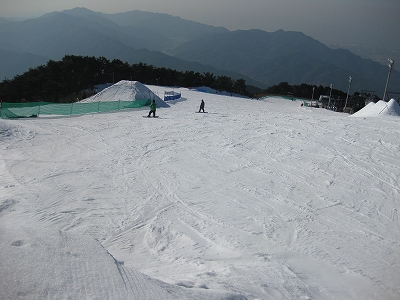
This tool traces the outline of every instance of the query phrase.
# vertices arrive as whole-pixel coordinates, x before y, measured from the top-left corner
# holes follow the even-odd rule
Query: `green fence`
[[[139,108],[150,104],[150,99],[144,99],[146,100],[124,101],[119,101],[80,103],[82,102],[65,104],[61,103],[40,102],[20,103],[11,103],[3,102],[0,109],[0,118],[11,118],[34,117],[41,115],[77,115],[122,110],[126,109]]]

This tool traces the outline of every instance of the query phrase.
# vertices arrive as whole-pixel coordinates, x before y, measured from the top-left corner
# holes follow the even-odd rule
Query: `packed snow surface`
[[[158,119],[144,118],[149,108],[91,115],[10,120],[0,120],[0,299],[400,299],[400,294],[400,143],[400,118],[389,114],[381,118],[349,118],[346,114],[308,107],[301,107],[299,102],[273,98],[254,100],[182,89],[182,99],[169,102],[169,107],[157,109]],[[150,89],[155,95],[164,93],[164,87],[144,86],[137,89]],[[202,98],[205,102],[206,113],[197,113]],[[119,92],[131,92],[132,86],[124,84]]]

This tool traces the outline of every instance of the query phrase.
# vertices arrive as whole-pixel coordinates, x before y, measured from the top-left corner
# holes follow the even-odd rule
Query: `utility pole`
[[[391,59],[388,59],[389,63],[388,62],[389,70],[387,80],[385,88],[385,91],[383,97],[383,101],[387,101],[385,99],[386,97],[387,89],[389,82],[391,71],[393,67],[394,63],[395,62]]]
[[[331,98],[333,85],[331,83],[330,85],[330,92],[328,104],[328,109],[330,109]]]
[[[310,105],[312,108],[314,94],[315,88],[315,87],[312,88],[312,92],[311,105]]]
[[[351,84],[352,80],[352,78],[353,77],[349,76],[349,84],[347,93],[346,100],[345,104],[344,109],[343,111],[345,112],[347,105],[349,94]]]

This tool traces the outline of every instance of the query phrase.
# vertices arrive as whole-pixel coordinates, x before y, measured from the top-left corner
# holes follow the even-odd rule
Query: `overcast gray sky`
[[[47,12],[60,11],[77,7],[85,7],[96,12],[113,13],[138,10],[163,13],[206,24],[225,27],[230,30],[245,29],[260,29],[270,32],[280,29],[288,31],[300,31],[326,44],[341,43],[347,44],[352,43],[357,44],[374,45],[387,48],[400,50],[400,0],[201,0],[172,0],[168,1],[150,0],[68,0],[0,0],[0,17],[16,17],[39,16]]]

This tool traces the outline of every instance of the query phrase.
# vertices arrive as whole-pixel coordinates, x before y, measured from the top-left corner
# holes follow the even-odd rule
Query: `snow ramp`
[[[393,99],[392,99],[388,102],[386,102],[381,100],[376,103],[371,102],[363,108],[357,112],[350,116],[357,117],[367,117],[388,116],[386,115],[395,116],[400,116],[400,107],[398,103]]]
[[[88,98],[81,101],[82,102],[95,102],[114,101],[112,102],[121,101],[139,101],[144,99],[155,100],[158,107],[169,107],[169,105],[165,102],[157,95],[144,85],[137,81],[133,81],[123,80],[118,82],[96,94]]]

